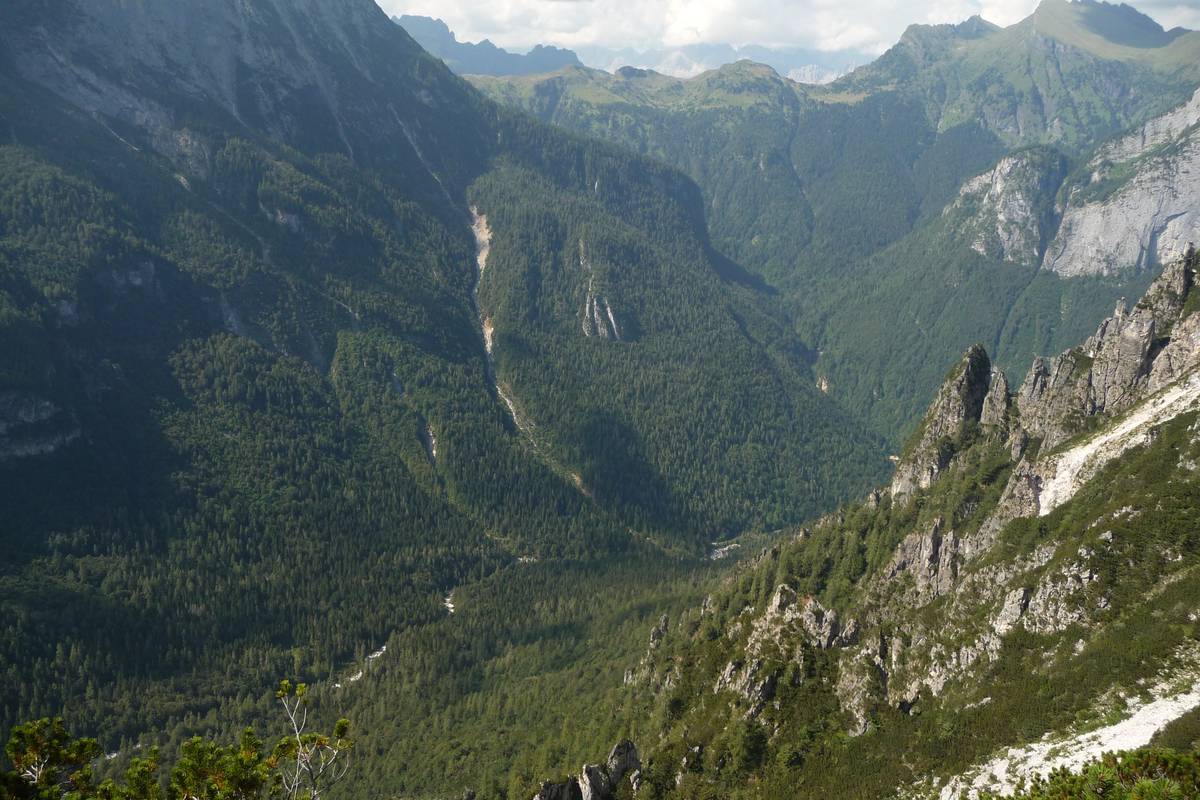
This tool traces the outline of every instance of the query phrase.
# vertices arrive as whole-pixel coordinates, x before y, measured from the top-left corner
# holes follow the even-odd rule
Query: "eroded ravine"
[[[476,255],[475,285],[472,294],[472,301],[479,321],[485,349],[485,369],[488,383],[497,396],[506,406],[515,426],[519,431],[532,439],[532,425],[522,419],[511,397],[501,386],[497,376],[493,355],[494,337],[494,325],[481,304],[479,294],[483,276],[486,271],[491,247],[492,233],[486,215],[480,213],[477,207],[471,205],[472,231],[475,239]]]

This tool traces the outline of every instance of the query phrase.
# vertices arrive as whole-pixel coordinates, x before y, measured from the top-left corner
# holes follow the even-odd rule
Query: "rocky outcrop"
[[[1188,104],[1146,124],[1140,129],[1100,150],[1089,164],[1090,173],[1084,182],[1070,189],[1059,230],[1047,250],[1044,265],[1061,276],[1106,275],[1123,271],[1152,269],[1181,255],[1190,243],[1200,238],[1200,130],[1193,126],[1200,121],[1200,92]]]
[[[585,336],[620,341],[622,337],[621,327],[608,297],[597,289],[597,277],[595,268],[589,260],[584,242],[581,240],[579,246],[580,251],[579,262],[581,269],[588,274],[588,280],[582,317],[582,328]]]
[[[1054,359],[1037,358],[1015,399],[1023,432],[1041,440],[1042,452],[1053,449],[1080,431],[1091,416],[1121,412],[1184,374],[1200,350],[1200,324],[1191,316],[1184,316],[1185,303],[1194,285],[1195,257],[1192,251],[1167,267],[1136,306],[1129,310],[1123,301],[1084,346],[1066,352]]]
[[[927,531],[913,531],[898,546],[891,561],[883,572],[884,580],[890,582],[897,581],[904,575],[911,576],[917,603],[926,603],[951,591],[956,583],[958,564],[959,540],[954,531],[944,531],[945,521],[939,517]]]
[[[918,432],[910,442],[897,466],[891,486],[891,495],[897,499],[911,495],[918,489],[928,488],[949,465],[953,456],[961,446],[971,426],[979,423],[989,391],[992,373],[990,360],[982,347],[973,346],[947,378],[937,395]]]
[[[79,438],[83,432],[74,418],[52,401],[29,392],[11,390],[0,392],[0,464],[53,453]]]
[[[1129,161],[1148,151],[1177,139],[1190,128],[1200,122],[1200,89],[1198,89],[1188,102],[1160,116],[1150,120],[1140,127],[1100,148],[1090,162],[1093,167],[1107,162],[1111,164]]]
[[[777,588],[762,615],[753,620],[741,657],[728,662],[713,686],[713,693],[732,692],[746,705],[746,718],[756,718],[774,698],[785,667],[789,664],[804,665],[806,650],[825,650],[856,645],[858,640],[858,624],[853,619],[843,625],[836,611],[826,608],[814,597],[800,597],[789,585],[781,584]],[[736,635],[741,626],[729,632]]]
[[[625,739],[614,746],[604,764],[583,765],[579,777],[573,776],[562,782],[545,782],[532,800],[612,800],[623,780],[628,777],[636,794],[640,784],[641,763],[635,744]]]
[[[1035,266],[1040,260],[1043,240],[1049,236],[1043,216],[1064,176],[1064,164],[1061,156],[1047,150],[1027,150],[1003,158],[993,169],[970,180],[961,189],[958,199],[943,211],[943,216],[964,215],[965,219],[957,224],[958,230],[966,234],[973,250],[994,260]]]
[[[995,370],[992,376],[990,386],[981,411],[980,424],[986,430],[1006,433],[1009,428],[1009,420],[1011,401],[1011,392],[1005,373],[1000,370]]]
[[[1007,436],[1014,462],[996,506],[963,536],[941,515],[913,530],[896,547],[889,562],[866,584],[856,612],[863,644],[845,647],[839,659],[837,694],[853,734],[867,731],[871,707],[881,702],[903,710],[912,709],[925,693],[937,697],[975,668],[998,659],[1005,639],[1018,628],[1046,636],[1089,621],[1109,607],[1089,548],[1065,554],[1052,542],[1016,559],[985,560],[1001,531],[1014,519],[1048,514],[1069,500],[1084,483],[1131,448],[1150,441],[1156,426],[1200,406],[1200,315],[1192,314],[1196,258],[1192,254],[1170,265],[1131,310],[1123,302],[1086,343],[1053,359],[1037,359],[1016,396],[1011,396],[1006,378],[998,371],[987,380],[986,356],[970,353],[953,372],[934,401],[917,444],[897,471],[898,480],[919,488],[922,475],[931,486],[955,453],[953,432],[976,420],[983,435]],[[789,608],[790,596],[777,592],[770,608]],[[904,485],[893,482],[893,496],[902,496]],[[1041,439],[1040,448],[1025,447],[1028,442]],[[914,616],[916,609],[936,609]],[[1099,416],[1112,422],[1096,424]]]

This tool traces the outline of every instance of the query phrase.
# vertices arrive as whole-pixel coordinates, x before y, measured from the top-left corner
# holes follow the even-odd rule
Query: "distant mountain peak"
[[[1033,26],[1039,33],[1067,41],[1077,40],[1081,34],[1094,36],[1103,42],[1125,48],[1150,49],[1164,47],[1189,31],[1180,27],[1167,31],[1155,20],[1127,4],[1108,3],[1103,0],[1043,0],[1030,18]]]
[[[473,74],[503,76],[536,74],[554,72],[566,67],[583,66],[575,52],[570,50],[539,44],[526,54],[512,53],[485,39],[477,43],[461,42],[443,20],[423,16],[405,15],[391,19],[405,30],[426,50],[443,61],[454,71],[460,74]]]

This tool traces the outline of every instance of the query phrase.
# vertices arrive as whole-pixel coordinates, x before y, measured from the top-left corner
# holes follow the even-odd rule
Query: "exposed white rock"
[[[1193,670],[1183,674],[1170,675],[1159,681],[1150,691],[1151,699],[1126,698],[1128,715],[1119,722],[1098,729],[1045,738],[1035,743],[1007,749],[987,762],[949,781],[940,791],[939,800],[957,800],[962,796],[975,798],[985,791],[997,794],[1008,794],[1015,790],[1019,782],[1060,769],[1076,771],[1105,753],[1135,749],[1147,745],[1155,733],[1167,724],[1200,705],[1200,676]],[[1187,689],[1179,690],[1181,682]]]
[[[943,211],[944,217],[962,211],[971,215],[959,228],[972,237],[970,246],[980,254],[997,260],[1031,265],[1038,263],[1043,235],[1040,211],[1044,198],[1056,188],[1062,177],[1061,165],[1052,165],[1037,151],[1029,151],[1004,157],[993,169],[970,180],[961,188],[958,199]]]
[[[711,544],[713,548],[709,555],[710,560],[720,560],[733,555],[734,551],[741,547],[738,542],[724,543],[715,542]]]
[[[1069,500],[1081,486],[1107,464],[1131,449],[1147,442],[1152,428],[1200,405],[1200,370],[1139,405],[1115,425],[1062,453],[1049,458],[1038,468],[1044,477],[1038,501],[1038,514],[1045,516]]]
[[[1090,162],[1093,167],[1098,167],[1105,162],[1116,163],[1127,161],[1150,149],[1166,143],[1178,137],[1200,121],[1200,90],[1199,88],[1187,102],[1173,110],[1151,120],[1132,132],[1100,148]]]
[[[595,288],[596,279],[595,270],[589,261],[583,240],[579,244],[579,263],[582,270],[589,274],[582,319],[582,328],[585,336],[621,341],[623,335],[609,299]]]
[[[1044,266],[1063,276],[1108,274],[1153,268],[1183,253],[1190,242],[1200,240],[1200,129],[1194,126],[1200,119],[1200,92],[1188,104],[1153,121],[1102,150],[1093,161],[1089,182],[1071,189],[1058,232],[1046,252]],[[1105,180],[1116,184],[1115,190],[1103,190]]]
[[[486,215],[481,214],[476,206],[471,206],[470,211],[472,218],[472,230],[476,244],[476,263],[479,277],[486,271],[492,238],[492,233]]]

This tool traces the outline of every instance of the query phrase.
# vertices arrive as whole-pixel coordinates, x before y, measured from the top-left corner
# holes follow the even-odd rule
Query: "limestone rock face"
[[[1056,443],[1070,437],[1070,421],[1083,417],[1087,411],[1087,393],[1086,378],[1090,365],[1084,352],[1078,348],[1066,352],[1053,359],[1039,358],[1035,360],[1017,395],[1016,403],[1022,427],[1029,435],[1043,438],[1043,446],[1051,447]]]
[[[1189,368],[1200,362],[1200,315],[1192,315],[1174,326],[1170,340],[1154,360],[1147,383],[1147,390],[1152,392],[1157,391],[1182,377]]]
[[[1130,406],[1139,395],[1149,374],[1151,347],[1156,337],[1157,325],[1152,312],[1141,307],[1128,312],[1122,306],[1117,308],[1113,316],[1103,324],[1089,344],[1093,360],[1090,376],[1090,394],[1087,398],[1087,413],[1112,412]]]
[[[607,772],[615,783],[619,783],[625,776],[640,772],[642,766],[637,749],[633,742],[629,740],[623,740],[615,745],[610,752],[606,762]]]
[[[959,542],[953,531],[944,532],[944,520],[937,518],[929,530],[910,533],[898,547],[885,572],[886,580],[893,581],[906,573],[912,576],[916,593],[922,602],[928,602],[952,590],[957,576],[957,561]]]
[[[729,690],[741,697],[749,705],[745,716],[752,718],[758,715],[769,701],[774,699],[779,677],[777,672],[767,671],[761,659],[755,659],[747,663],[733,661],[728,664],[714,687],[714,694]]]
[[[997,370],[992,375],[991,383],[981,411],[980,423],[984,428],[1003,432],[1007,432],[1009,425],[1009,414],[1011,401],[1009,384],[1003,371]]]
[[[970,425],[980,422],[985,400],[988,396],[991,379],[991,362],[982,347],[974,346],[966,354],[941,387],[914,441],[910,443],[897,467],[891,486],[891,493],[894,498],[900,498],[911,494],[918,489],[928,488],[949,465],[956,449]]]
[[[1038,634],[1058,633],[1076,624],[1087,625],[1110,606],[1091,545],[1069,554],[1050,541],[1021,556],[987,559],[999,535],[1012,520],[1046,515],[1068,500],[1089,477],[1131,447],[1148,441],[1157,425],[1200,406],[1200,314],[1196,314],[1195,254],[1189,256],[1169,265],[1132,310],[1122,303],[1086,343],[1054,358],[1037,359],[1014,398],[1002,373],[989,374],[985,358],[969,353],[935,397],[921,434],[899,467],[892,488],[895,497],[936,479],[955,455],[954,431],[977,421],[984,442],[1006,443],[1014,463],[995,507],[962,536],[953,529],[955,516],[927,518],[897,545],[888,564],[862,587],[865,597],[857,604],[854,642],[843,634],[834,638],[841,649],[836,690],[853,735],[867,731],[871,709],[883,703],[907,712],[928,694],[938,697],[973,671],[998,659],[1006,638],[1019,628]],[[779,587],[768,612],[785,615],[799,600]]]
[[[0,395],[0,463],[53,453],[81,436],[82,432],[74,418],[52,401],[32,393],[20,391],[2,391]]]
[[[1087,183],[1071,188],[1058,232],[1047,250],[1043,266],[1063,276],[1113,274],[1122,271],[1152,269],[1181,255],[1190,243],[1200,238],[1200,131],[1193,126],[1200,121],[1200,92],[1188,103],[1101,150],[1089,164],[1092,171]]]
[[[943,215],[966,214],[968,218],[958,226],[971,237],[970,247],[980,254],[999,261],[1032,265],[1039,263],[1043,238],[1049,233],[1044,230],[1042,211],[1063,179],[1064,166],[1061,157],[1042,150],[1029,150],[1002,158],[995,168],[968,181],[962,188],[958,199],[947,208]]]
[[[641,762],[635,745],[630,740],[623,740],[613,747],[605,763],[600,765],[584,765],[579,776],[572,776],[563,782],[545,782],[532,800],[612,800],[619,785],[627,776],[633,781],[635,792],[640,782]]]
[[[992,622],[992,627],[997,635],[1003,636],[1013,629],[1025,612],[1029,602],[1029,593],[1027,589],[1017,588],[1007,592],[1002,605]]]
[[[1200,324],[1193,315],[1183,316],[1185,302],[1194,282],[1195,256],[1192,252],[1168,266],[1133,310],[1121,303],[1085,344],[1053,359],[1037,358],[1016,397],[1021,429],[1030,436],[1042,438],[1042,452],[1056,447],[1079,431],[1086,418],[1102,413],[1111,414],[1127,409],[1146,395],[1179,378],[1200,356]]]
[[[1183,312],[1187,297],[1194,283],[1196,263],[1194,245],[1189,247],[1183,258],[1175,260],[1165,267],[1159,277],[1149,288],[1136,307],[1148,310],[1163,333],[1170,331]]]

